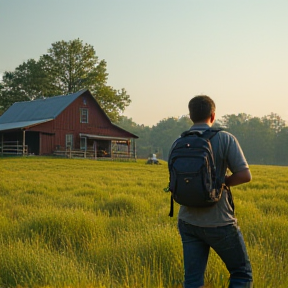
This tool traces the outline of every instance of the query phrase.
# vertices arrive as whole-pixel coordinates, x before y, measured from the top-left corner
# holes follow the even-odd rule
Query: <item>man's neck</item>
[[[204,122],[194,122],[193,125],[208,125],[210,128],[212,125],[213,124],[209,121],[205,122],[207,121],[202,121]]]

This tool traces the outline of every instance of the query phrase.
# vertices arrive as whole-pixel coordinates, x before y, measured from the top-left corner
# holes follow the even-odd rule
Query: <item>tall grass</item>
[[[141,160],[135,163],[103,162],[88,160],[59,159],[35,157],[26,158],[0,158],[0,287],[43,287],[132,288],[173,288],[180,287],[183,277],[182,250],[180,238],[177,231],[177,217],[172,218],[168,217],[170,196],[162,191],[168,180],[166,162],[159,165],[147,165]],[[288,287],[288,277],[286,273],[288,266],[288,216],[287,167],[252,166],[253,179],[252,183],[234,188],[233,192],[237,217],[246,241],[254,272],[255,287]],[[207,287],[226,287],[229,276],[224,265],[216,254],[212,251],[209,261],[206,276]]]

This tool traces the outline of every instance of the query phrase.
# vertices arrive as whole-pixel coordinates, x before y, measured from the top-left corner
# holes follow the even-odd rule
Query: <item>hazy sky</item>
[[[218,120],[225,114],[247,113],[260,118],[273,112],[279,114],[284,120],[288,120],[288,1],[282,0],[101,0],[0,0],[0,73],[13,70],[19,65],[31,58],[38,60],[54,42],[62,40],[69,41],[77,38],[93,46],[99,59],[106,59],[109,76],[107,83],[117,89],[125,88],[133,101],[123,114],[130,117],[137,123],[151,126],[168,117],[177,117],[188,113],[187,102],[196,94],[206,94],[212,97],[216,103]]]

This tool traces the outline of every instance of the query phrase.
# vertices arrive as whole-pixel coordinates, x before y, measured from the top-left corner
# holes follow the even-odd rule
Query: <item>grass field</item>
[[[135,163],[32,157],[22,158],[0,158],[0,287],[14,287],[111,288],[179,288],[183,279],[182,254],[181,242],[176,227],[177,217],[169,218],[170,195],[162,191],[168,182],[167,166],[165,162],[160,165],[146,165],[143,159]],[[236,215],[246,241],[253,268],[255,288],[288,288],[288,167],[252,166],[253,182],[232,189],[236,208]],[[207,287],[221,288],[226,286],[229,275],[220,259],[212,252],[209,261],[206,276]]]

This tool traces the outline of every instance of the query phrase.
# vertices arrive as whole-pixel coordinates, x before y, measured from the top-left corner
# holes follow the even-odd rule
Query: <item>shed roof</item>
[[[99,135],[90,134],[80,133],[79,136],[81,137],[85,137],[90,139],[94,139],[109,140],[126,140],[130,138],[125,137],[115,137],[111,136]]]
[[[43,120],[27,121],[18,122],[8,123],[0,124],[0,131],[11,130],[16,129],[20,129],[25,127],[29,127],[46,122],[47,122],[54,119],[47,119]]]
[[[88,90],[84,89],[75,93],[66,95],[57,96],[41,99],[37,99],[32,101],[18,102],[15,103],[11,106],[8,109],[0,118],[0,124],[14,123],[35,121],[34,125],[49,120],[54,119],[68,106],[76,99],[82,94]],[[26,127],[25,125],[20,127]]]

